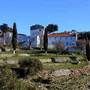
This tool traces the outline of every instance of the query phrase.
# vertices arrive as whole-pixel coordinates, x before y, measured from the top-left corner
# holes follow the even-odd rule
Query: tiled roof
[[[48,37],[64,37],[75,36],[75,34],[71,33],[51,33],[53,34],[48,34]]]

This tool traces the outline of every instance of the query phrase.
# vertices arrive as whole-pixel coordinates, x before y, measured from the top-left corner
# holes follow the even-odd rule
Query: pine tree
[[[16,49],[17,45],[17,32],[16,23],[13,23],[13,30],[12,41],[13,53],[15,54]]]

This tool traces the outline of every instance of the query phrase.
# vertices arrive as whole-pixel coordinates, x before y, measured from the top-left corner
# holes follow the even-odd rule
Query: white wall
[[[76,37],[74,36],[62,37],[58,37],[60,36],[56,37],[48,37],[48,46],[49,48],[53,48],[56,42],[57,45],[58,42],[62,42],[64,44],[65,48],[72,46],[76,46]]]
[[[31,35],[31,47],[40,47],[40,44],[42,44],[42,41],[39,40],[43,40],[39,38],[43,38],[42,37],[44,34],[44,29],[35,29],[37,30],[32,30],[30,31]]]
[[[9,44],[7,45],[11,44],[12,38],[12,32],[6,32],[5,35],[5,40],[6,44]]]

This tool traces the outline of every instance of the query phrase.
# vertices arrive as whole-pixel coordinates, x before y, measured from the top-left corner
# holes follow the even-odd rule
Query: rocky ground
[[[56,70],[51,72],[50,70],[44,70],[41,72],[39,72],[38,77],[33,79],[38,86],[41,90],[90,90],[90,65],[86,66],[80,69],[64,69]]]

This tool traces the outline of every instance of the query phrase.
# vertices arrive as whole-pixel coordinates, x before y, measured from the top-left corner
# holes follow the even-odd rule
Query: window
[[[66,46],[68,46],[68,44],[70,43],[66,42]]]

